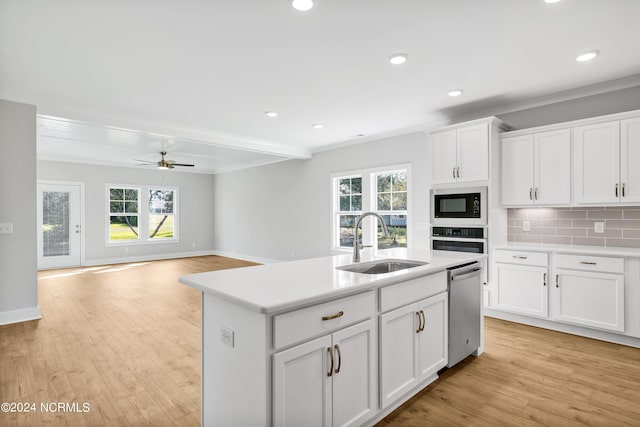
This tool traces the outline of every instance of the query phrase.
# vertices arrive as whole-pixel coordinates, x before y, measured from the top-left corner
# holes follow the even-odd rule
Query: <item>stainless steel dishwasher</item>
[[[447,367],[452,367],[477,350],[480,345],[482,290],[482,268],[478,262],[473,262],[448,269],[449,326],[448,347],[449,352]]]

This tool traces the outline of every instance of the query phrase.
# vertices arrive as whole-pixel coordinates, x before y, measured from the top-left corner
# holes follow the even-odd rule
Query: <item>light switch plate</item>
[[[604,233],[604,222],[595,222],[594,225],[594,232],[597,233]]]
[[[523,231],[530,231],[530,221],[526,220],[524,220],[523,223]]]
[[[13,224],[11,223],[0,223],[0,234],[13,234]]]
[[[234,331],[230,329],[223,326],[222,328],[221,326],[221,340],[223,343],[228,345],[233,348],[234,346]]]

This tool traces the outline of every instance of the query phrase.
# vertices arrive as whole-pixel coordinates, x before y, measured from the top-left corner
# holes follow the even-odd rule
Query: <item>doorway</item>
[[[83,261],[82,245],[83,225],[82,205],[84,196],[84,183],[61,183],[38,181],[38,269],[48,269],[81,266]]]

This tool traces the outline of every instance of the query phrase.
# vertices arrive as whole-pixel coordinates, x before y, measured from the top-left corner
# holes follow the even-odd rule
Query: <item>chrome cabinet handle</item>
[[[555,278],[555,282],[556,288],[559,288],[559,274],[556,274]]]
[[[459,165],[456,169],[457,171],[457,178],[460,178],[460,169]]]
[[[324,321],[335,319],[343,316],[344,315],[344,311],[340,311],[337,313],[332,315],[324,316],[322,318],[323,322]]]
[[[615,185],[615,197],[618,197],[619,191],[619,189],[618,191],[619,186],[617,182]]]
[[[543,286],[547,286],[547,274],[546,271],[543,275]]]
[[[579,263],[587,265],[597,265],[597,263],[596,262],[586,261],[582,261]]]
[[[418,326],[416,330],[416,333],[419,333],[421,330],[421,325],[422,323],[420,313],[418,310],[416,313],[416,315],[418,319]]]
[[[420,330],[420,331],[424,331],[424,330],[426,323],[425,315],[423,310],[420,310],[420,314],[422,319],[422,324]]]
[[[622,197],[626,197],[625,192],[625,183],[622,183]]]
[[[331,347],[328,347],[327,350],[328,354],[329,353],[331,364],[330,368],[327,374],[328,377],[331,377],[333,373],[334,361],[334,359]]]
[[[336,374],[340,372],[341,366],[341,353],[339,345],[336,344],[334,347],[337,353],[338,361],[338,365],[336,369],[334,371]]]
[[[533,200],[532,191],[533,193],[533,189],[531,186],[530,189],[529,194],[530,200]]]

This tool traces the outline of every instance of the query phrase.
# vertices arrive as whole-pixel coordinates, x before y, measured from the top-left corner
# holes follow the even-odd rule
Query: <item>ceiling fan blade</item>
[[[189,167],[193,167],[196,165],[192,164],[188,164],[176,163],[172,163],[173,166],[178,166]]]
[[[133,159],[133,160],[141,163],[138,163],[141,165],[143,164],[154,165],[158,163],[154,161],[141,160],[139,159]]]

